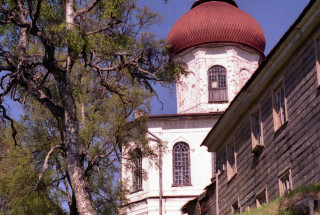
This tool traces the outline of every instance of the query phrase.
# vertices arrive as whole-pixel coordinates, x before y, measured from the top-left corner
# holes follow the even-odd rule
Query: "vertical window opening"
[[[262,205],[266,204],[268,200],[267,199],[267,191],[265,188],[263,191],[259,193],[256,197],[256,203],[257,207],[261,207]]]
[[[134,192],[141,191],[142,189],[142,156],[141,149],[137,148],[134,151],[133,156],[135,157],[133,158],[134,162],[133,172],[132,174],[133,178],[132,183],[133,181],[133,190]]]
[[[283,125],[284,125],[287,120],[286,106],[285,101],[285,92],[283,83],[280,83],[278,87],[276,87],[273,91],[273,106],[274,120],[274,124],[275,130],[277,130]]]
[[[215,176],[217,172],[217,165],[216,156],[216,152],[212,152],[211,154],[212,158],[212,177],[216,177]]]
[[[238,200],[232,204],[231,208],[231,212],[234,213],[240,213],[240,211],[239,200]]]
[[[226,152],[227,154],[227,170],[228,180],[230,180],[236,175],[237,171],[236,158],[236,154],[234,141],[230,141],[232,142],[228,145],[227,146]]]
[[[279,179],[279,186],[280,194],[281,196],[287,192],[290,192],[288,191],[292,190],[292,184],[291,173],[291,169],[289,169],[284,172],[285,173],[280,174]]]
[[[208,70],[208,74],[209,102],[228,102],[228,98],[227,81],[227,73],[225,68],[221,66],[213,66]]]
[[[263,148],[263,133],[262,124],[260,106],[251,116],[251,125],[252,143],[252,152],[255,154],[260,152]]]
[[[190,151],[189,147],[186,143],[180,142],[173,147],[173,185],[176,186],[190,185],[191,184],[190,165]]]
[[[314,41],[315,43],[315,47],[316,61],[316,65],[317,75],[318,87],[320,87],[320,35],[319,33]]]

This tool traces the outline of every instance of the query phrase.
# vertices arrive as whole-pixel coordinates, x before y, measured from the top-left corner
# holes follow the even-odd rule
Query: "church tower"
[[[265,36],[259,24],[255,19],[245,12],[239,9],[236,3],[232,0],[198,0],[192,5],[191,10],[182,16],[173,26],[168,35],[167,41],[171,48],[174,57],[183,61],[188,65],[189,75],[182,77],[176,88],[177,90],[177,107],[178,113],[203,113],[220,111],[224,111],[232,100],[256,69],[264,57],[265,41]]]
[[[264,58],[265,38],[263,31],[255,19],[245,12],[241,10],[233,0],[196,0],[188,12],[181,17],[173,26],[168,35],[167,42],[171,49],[172,57],[176,60],[182,60],[187,64],[189,73],[181,78],[176,85],[177,99],[177,114],[149,116],[148,127],[148,135],[151,145],[158,151],[157,158],[152,160],[140,158],[138,165],[133,170],[127,169],[125,164],[131,160],[123,160],[122,171],[123,179],[131,186],[131,192],[128,196],[129,203],[124,207],[129,215],[179,215],[181,207],[187,202],[197,197],[215,176],[215,154],[209,154],[205,147],[200,147],[201,143],[234,98],[255,71]],[[142,176],[141,172],[146,172],[146,176]],[[165,147],[159,143],[165,143]],[[142,150],[137,148],[137,152]]]

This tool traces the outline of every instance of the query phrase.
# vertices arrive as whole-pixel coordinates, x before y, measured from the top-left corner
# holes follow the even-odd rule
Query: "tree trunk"
[[[85,175],[84,167],[81,161],[81,147],[79,143],[78,137],[79,133],[79,123],[77,118],[77,114],[75,101],[71,90],[70,83],[70,73],[72,68],[73,62],[70,56],[71,51],[69,47],[69,54],[67,57],[67,71],[64,77],[59,77],[58,82],[59,93],[63,104],[64,110],[64,115],[62,120],[63,134],[64,149],[66,154],[66,162],[68,174],[70,178],[73,194],[76,200],[77,209],[80,215],[95,215],[97,214],[91,197],[89,188],[89,184]],[[66,20],[67,24],[66,27],[68,31],[73,27],[74,21],[74,0],[66,0]]]
[[[90,193],[89,189],[89,185],[84,173],[84,167],[81,161],[81,154],[80,150],[81,148],[78,139],[79,129],[79,125],[77,117],[76,108],[75,102],[71,91],[70,84],[70,78],[68,72],[65,77],[59,79],[58,81],[59,93],[62,100],[63,105],[64,109],[64,115],[62,120],[63,134],[64,149],[66,153],[66,161],[68,174],[70,178],[72,190],[76,200],[77,204],[77,208],[80,215],[95,215],[96,213]]]

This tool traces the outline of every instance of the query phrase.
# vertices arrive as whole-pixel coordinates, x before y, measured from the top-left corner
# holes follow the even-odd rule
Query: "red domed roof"
[[[198,0],[193,5],[190,11],[185,14],[174,24],[169,33],[167,40],[167,42],[173,54],[175,54],[188,48],[208,44],[228,43],[243,45],[254,49],[263,54],[266,42],[264,34],[262,29],[258,22],[251,16],[242,10],[238,9],[234,1],[228,0],[219,0],[221,1],[213,0]]]

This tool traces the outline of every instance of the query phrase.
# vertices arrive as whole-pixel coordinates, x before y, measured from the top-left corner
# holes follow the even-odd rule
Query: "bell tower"
[[[224,111],[242,87],[255,71],[264,57],[265,41],[265,37],[261,27],[255,19],[245,12],[239,9],[236,3],[232,0],[198,0],[192,5],[191,10],[182,16],[174,25],[170,31],[167,40],[175,59],[179,59],[185,62],[188,66],[189,74],[181,78],[176,86],[177,94],[177,106],[178,114],[218,112]]]
[[[207,135],[233,99],[257,68],[264,57],[265,41],[265,36],[260,26],[255,19],[245,12],[239,9],[236,3],[232,0],[198,0],[192,5],[191,10],[186,13],[174,24],[167,37],[167,42],[171,49],[173,59],[184,61],[188,66],[188,74],[180,78],[176,85],[177,99],[177,114],[148,116],[148,132],[149,144],[156,150],[157,156],[151,159],[141,157],[141,149],[134,149],[139,158],[139,165],[135,165],[133,170],[127,169],[125,164],[132,161],[123,159],[122,176],[131,188],[128,198],[128,207],[124,207],[130,215],[172,215],[181,214],[180,210],[186,203],[191,201],[202,193],[204,189],[216,175],[215,153],[208,153],[207,149],[200,146]],[[144,171],[146,177],[141,176]],[[161,147],[164,142],[166,147]]]

